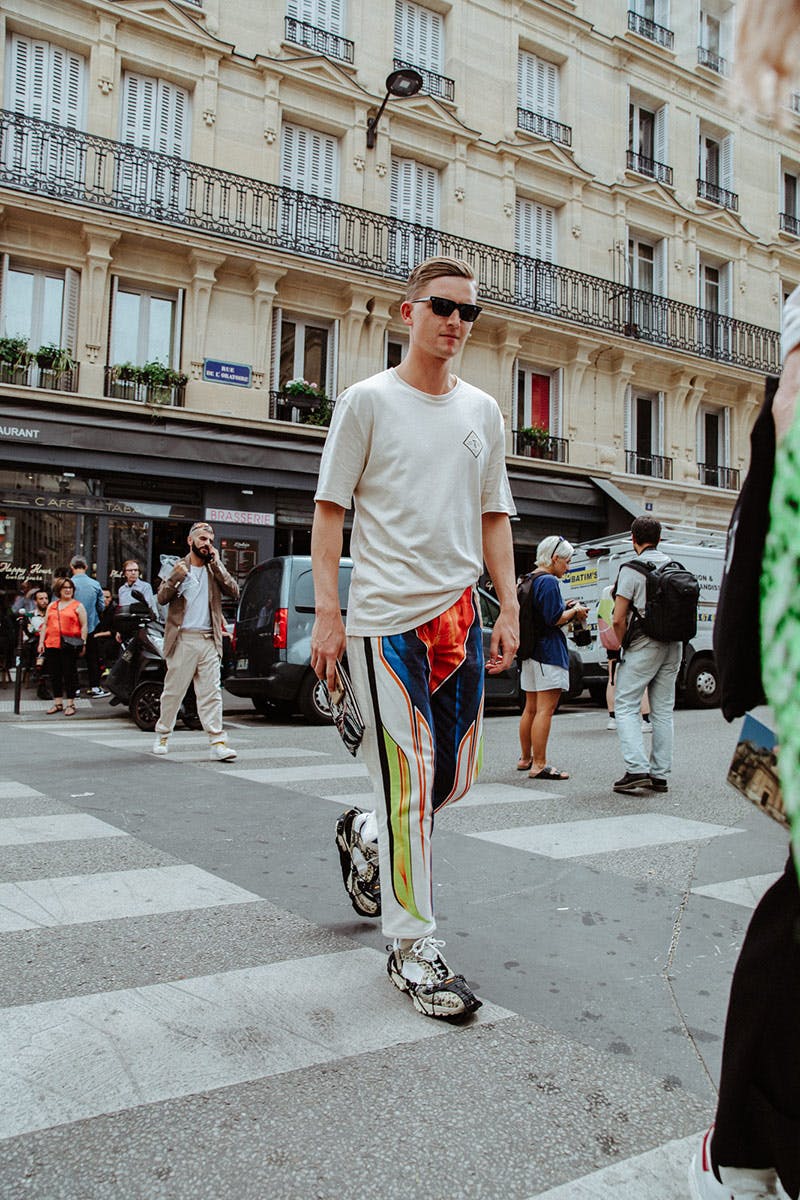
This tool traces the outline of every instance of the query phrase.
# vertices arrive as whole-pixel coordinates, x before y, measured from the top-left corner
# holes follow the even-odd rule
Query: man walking
[[[106,698],[111,694],[100,686],[100,668],[98,652],[93,635],[105,606],[101,584],[96,580],[87,574],[88,564],[84,557],[77,555],[72,557],[70,565],[75,597],[86,609],[88,634],[86,646],[86,663],[89,686],[89,695],[94,698]]]
[[[644,633],[637,618],[646,612],[647,579],[639,570],[623,564],[618,575],[613,615],[613,629],[624,649],[616,674],[615,708],[617,731],[626,768],[625,774],[612,785],[615,792],[635,792],[642,789],[666,793],[673,755],[673,715],[676,679],[682,656],[682,643],[678,641],[658,641]],[[661,537],[661,523],[653,517],[645,516],[634,519],[630,531],[637,560],[658,565],[668,561],[668,556],[656,549]],[[649,695],[652,743],[649,755],[645,749],[641,716],[641,701],[646,688]]]
[[[161,583],[157,594],[158,604],[169,606],[164,637],[164,650],[167,668],[153,753],[160,756],[168,754],[168,742],[183,698],[190,684],[194,683],[198,715],[209,738],[209,757],[224,762],[235,760],[236,752],[227,745],[223,727],[223,703],[220,676],[223,622],[221,595],[238,598],[239,586],[221,563],[214,542],[214,530],[207,522],[196,522],[188,534],[189,554],[177,562],[168,578]]]
[[[410,275],[400,311],[409,332],[409,352],[401,364],[350,387],[338,400],[322,458],[312,535],[312,558],[316,603],[311,662],[316,674],[334,691],[336,664],[346,650],[354,688],[366,725],[363,747],[377,806],[373,814],[351,808],[337,823],[337,841],[346,889],[359,914],[382,917],[383,932],[393,941],[387,966],[390,979],[428,1017],[462,1020],[481,1005],[461,975],[452,974],[435,939],[430,843],[435,812],[467,793],[481,766],[484,669],[480,613],[475,587],[485,561],[502,609],[493,630],[488,671],[495,674],[510,666],[518,644],[518,608],[509,517],[515,510],[506,474],[503,420],[495,399],[451,374],[451,363],[463,347],[480,312],[472,269],[461,260],[437,258],[421,263]],[[346,633],[339,608],[338,577],[344,514],[353,499],[355,512],[351,551],[354,560]]]

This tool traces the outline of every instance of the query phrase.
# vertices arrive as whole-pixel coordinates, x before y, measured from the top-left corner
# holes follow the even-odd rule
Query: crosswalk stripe
[[[536,803],[543,800],[562,799],[561,794],[541,790],[537,787],[509,784],[477,784],[471,788],[467,795],[457,801],[452,807],[457,810],[463,807],[475,807],[513,803]]]
[[[241,904],[261,900],[258,896],[192,865],[179,864],[159,867],[20,881],[0,884],[0,933],[35,928],[68,925],[231,904]]]
[[[729,880],[707,885],[695,886],[691,889],[692,893],[717,899],[751,909],[755,908],[766,891],[770,887],[781,877],[782,873],[778,872]]]
[[[642,1200],[647,1197],[656,1200],[686,1200],[688,1168],[699,1141],[700,1134],[693,1134],[688,1137],[671,1141],[644,1153],[609,1165],[595,1172],[530,1197],[529,1200]]]
[[[737,828],[684,819],[656,813],[641,813],[623,816],[573,821],[480,832],[469,832],[467,836],[556,859],[567,859],[619,850],[702,840],[743,832]]]
[[[125,832],[88,814],[75,812],[71,813],[13,817],[0,819],[0,846],[9,846],[113,837],[128,837]]]
[[[311,782],[322,779],[366,777],[368,773],[366,766],[357,763],[349,764],[333,764],[327,765],[311,765],[303,767],[270,768],[241,770],[235,769],[226,770],[225,774],[258,783],[277,784],[296,782]]]
[[[375,949],[361,948],[152,985],[39,1003],[0,1010],[0,1039],[5,1048],[6,1068],[0,1077],[0,1137],[8,1137],[142,1105],[268,1077],[351,1056],[456,1033],[452,1025],[424,1019],[386,980],[385,955]],[[476,1016],[479,1023],[495,1022],[515,1014],[487,1003]]]
[[[44,794],[23,783],[13,780],[0,780],[0,800],[5,799],[23,799],[28,798],[45,799]]]

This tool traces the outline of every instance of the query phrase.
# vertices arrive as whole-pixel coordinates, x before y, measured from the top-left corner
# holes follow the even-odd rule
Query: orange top
[[[62,635],[81,637],[82,633],[81,621],[79,615],[80,601],[72,600],[59,612],[58,601],[51,602],[46,611],[46,622],[44,644],[46,648],[60,648]]]

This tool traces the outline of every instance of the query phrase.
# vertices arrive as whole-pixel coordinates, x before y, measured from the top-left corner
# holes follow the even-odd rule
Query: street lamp
[[[386,94],[380,107],[375,116],[369,119],[367,125],[367,148],[374,148],[376,140],[376,132],[379,121],[390,96],[401,98],[411,97],[419,92],[423,85],[422,75],[416,70],[412,68],[404,68],[391,72],[385,80]]]

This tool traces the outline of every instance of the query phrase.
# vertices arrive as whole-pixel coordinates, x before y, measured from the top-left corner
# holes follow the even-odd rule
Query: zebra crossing
[[[64,1143],[60,1132],[69,1129],[82,1153],[65,1183],[55,1186],[59,1168],[25,1193],[39,1199],[57,1194],[71,1200],[112,1194],[83,1174],[92,1143],[113,1119],[137,1127],[152,1112],[177,1129],[196,1117],[198,1097],[212,1107],[246,1105],[254,1094],[290,1111],[298,1089],[358,1078],[375,1105],[397,1077],[423,1113],[431,1102],[425,1078],[431,1063],[461,1065],[443,1089],[491,1106],[495,1071],[503,1085],[495,1100],[508,1124],[509,1090],[521,1086],[531,1043],[569,1067],[582,1106],[614,1131],[591,1135],[612,1139],[620,1160],[602,1171],[590,1170],[595,1148],[581,1144],[565,1170],[563,1154],[525,1124],[517,1130],[519,1158],[528,1127],[530,1168],[520,1179],[494,1169],[481,1183],[458,1185],[440,1195],[561,1200],[561,1195],[669,1200],[684,1196],[685,1154],[708,1113],[689,1093],[659,1094],[647,1102],[653,1148],[641,1155],[641,1128],[632,1135],[621,1111],[598,1099],[597,1077],[615,1073],[608,1094],[645,1087],[634,1069],[535,1028],[511,1009],[487,1001],[467,1030],[421,1019],[385,978],[385,952],[338,933],[331,935],[280,909],[255,892],[189,862],[169,861],[130,867],[123,862],[127,849],[152,850],[130,833],[34,788],[23,778],[0,778],[0,949],[21,947],[35,965],[36,999],[0,1008],[0,1044],[10,1068],[0,1079],[0,1156],[24,1177],[23,1164]],[[482,825],[463,834],[464,839],[557,861],[644,845],[659,847],[737,835],[738,827],[643,812],[638,819],[604,817],[499,826],[498,812],[534,813],[561,794],[494,782],[477,785],[459,806],[469,808]],[[370,804],[369,782],[361,763],[344,763],[336,741],[321,737],[315,746],[259,745],[244,727],[237,734],[238,763],[233,770],[198,757],[207,740],[201,735],[181,734],[159,771],[191,763],[226,780],[226,790],[263,784],[340,806]],[[396,1194],[325,1176],[316,1188],[272,1147],[275,1162],[261,1163],[248,1184],[242,1150],[241,1182],[222,1194],[295,1200],[312,1195],[360,1200],[361,1196]],[[150,738],[110,719],[97,728],[25,724],[25,729],[108,751],[128,770],[149,753]],[[752,909],[769,875],[699,885],[695,890],[713,901]],[[111,958],[132,941],[142,948],[119,985],[87,974],[77,964]],[[547,1072],[534,1089],[543,1122],[563,1126],[574,1100],[549,1083]],[[3,877],[4,854],[39,851],[40,871],[27,879]],[[227,962],[207,969],[200,931],[205,920],[223,935]],[[70,845],[81,849],[89,859],[85,873],[59,874],[53,868],[56,855]],[[198,943],[195,969],[173,969],[168,948],[185,947],[188,928]],[[74,953],[75,967],[49,979],[47,956],[65,945]],[[461,1115],[474,1143],[481,1136],[485,1115]],[[115,870],[90,856],[101,847],[121,861]],[[288,1143],[300,1134],[287,1116],[279,1138]],[[155,1184],[130,1195],[176,1196]],[[659,1192],[641,1191],[648,1170],[659,1182]],[[664,1130],[679,1134],[662,1147]],[[624,827],[640,827],[634,841]]]

